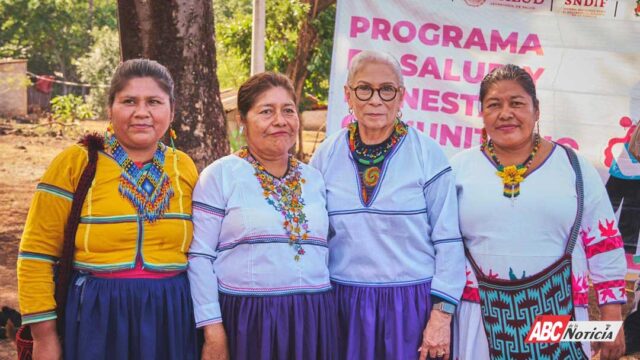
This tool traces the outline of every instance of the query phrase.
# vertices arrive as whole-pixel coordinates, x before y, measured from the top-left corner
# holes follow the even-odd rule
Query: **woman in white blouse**
[[[316,359],[333,359],[335,350],[336,318],[329,277],[327,240],[328,224],[323,180],[318,171],[300,162],[289,154],[298,133],[299,121],[294,91],[289,79],[280,74],[267,72],[253,76],[239,88],[238,105],[241,125],[246,131],[247,146],[236,153],[217,160],[204,170],[194,191],[193,202],[194,239],[190,249],[188,274],[191,284],[197,327],[204,329],[203,358],[208,359]]]

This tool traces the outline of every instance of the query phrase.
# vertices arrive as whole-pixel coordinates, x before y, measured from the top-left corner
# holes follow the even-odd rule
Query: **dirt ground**
[[[16,271],[16,264],[19,241],[29,205],[35,189],[36,184],[50,162],[62,149],[77,141],[78,136],[66,137],[45,135],[37,136],[28,136],[30,125],[20,125],[0,119],[0,306],[8,305],[18,310]],[[323,133],[318,134],[314,131],[305,131],[305,153],[312,153],[316,141],[321,141],[324,137]],[[0,359],[16,359],[16,354],[13,344],[8,340],[0,340]],[[106,127],[106,122],[100,121],[82,123],[82,131],[97,131],[102,132]],[[597,317],[597,313],[593,295],[591,301],[590,311],[593,317]],[[13,134],[16,128],[23,128],[23,134]],[[627,288],[631,289],[633,285],[629,282]]]
[[[20,125],[0,119],[0,305],[5,305],[18,309],[16,270],[16,264],[19,240],[36,184],[50,162],[60,151],[75,141],[76,135],[73,139],[59,136],[41,135],[46,133],[47,128],[39,128],[31,134],[31,125]],[[16,354],[12,343],[6,340],[0,340],[0,359],[16,359]],[[82,131],[103,131],[106,126],[104,122],[87,122],[82,127]],[[18,135],[5,133],[14,131],[19,128],[23,134]],[[39,134],[41,136],[28,136]]]

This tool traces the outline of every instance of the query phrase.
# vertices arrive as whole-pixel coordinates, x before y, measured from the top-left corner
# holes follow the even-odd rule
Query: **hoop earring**
[[[397,119],[400,119],[398,120],[402,119],[403,114],[401,110],[399,110],[397,114]]]

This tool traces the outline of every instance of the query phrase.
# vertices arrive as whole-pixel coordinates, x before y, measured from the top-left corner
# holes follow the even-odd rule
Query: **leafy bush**
[[[220,82],[221,88],[236,87],[249,77],[251,57],[252,13],[251,0],[214,1],[217,58],[218,67],[217,72]],[[277,71],[284,73],[288,64],[294,60],[299,29],[304,18],[309,8],[309,4],[296,0],[285,1],[266,1],[266,9],[265,70]],[[327,101],[335,16],[335,4],[320,13],[318,18],[314,21],[314,25],[318,31],[320,40],[318,46],[314,51],[308,66],[311,75],[305,80],[304,91],[323,101]]]
[[[92,43],[90,33],[91,28],[106,26],[112,29],[117,29],[117,2],[112,0],[96,0],[88,1],[66,0],[0,0],[0,57],[21,58],[28,59],[28,70],[39,75],[58,73],[66,80],[75,82],[79,80],[72,60],[79,58],[89,47]]]
[[[107,27],[95,28],[91,31],[93,43],[88,52],[74,62],[79,72],[81,81],[93,85],[87,98],[87,104],[104,120],[107,116],[107,95],[109,82],[120,60],[120,54],[118,32]]]
[[[51,100],[52,116],[55,121],[65,124],[71,124],[77,121],[90,119],[96,116],[89,105],[85,103],[82,97],[71,94],[68,95],[56,96]]]

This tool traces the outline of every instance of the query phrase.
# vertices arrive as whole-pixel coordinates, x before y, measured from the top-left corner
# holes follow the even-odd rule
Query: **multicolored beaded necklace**
[[[388,139],[379,144],[373,145],[367,145],[363,143],[357,130],[358,128],[358,123],[354,122],[349,125],[349,143],[350,151],[354,154],[357,161],[364,165],[375,165],[383,161],[386,155],[389,151],[407,132],[407,126],[398,119],[396,119],[394,123],[394,130]]]
[[[490,140],[488,140],[486,147],[488,153],[496,165],[498,170],[496,173],[502,180],[504,186],[503,190],[503,194],[505,197],[513,199],[520,195],[520,183],[524,181],[524,175],[530,167],[536,154],[538,152],[541,140],[539,134],[535,134],[534,139],[534,145],[532,150],[528,157],[521,164],[506,166],[502,165],[495,152],[494,143]],[[484,149],[484,143],[481,147],[482,152]]]
[[[288,170],[284,177],[278,178],[270,174],[266,170],[251,154],[246,146],[236,154],[250,163],[255,170],[255,175],[259,182],[263,190],[263,195],[268,204],[272,206],[278,212],[284,217],[283,226],[289,240],[289,244],[295,251],[294,261],[299,261],[301,257],[305,252],[300,242],[308,239],[309,228],[308,227],[308,221],[304,212],[304,200],[302,197],[302,186],[306,181],[302,176],[300,164],[296,158],[289,156]]]
[[[165,156],[164,152],[165,146],[159,143],[153,157],[152,161],[142,168],[139,168],[128,156],[126,152],[119,143],[114,135],[107,137],[106,148],[122,169],[118,188],[120,195],[129,200],[135,208],[139,216],[144,220],[152,222],[162,217],[169,205],[169,201],[174,193],[172,188],[170,179],[164,171],[164,166]]]
[[[379,182],[381,174],[381,170],[378,164],[382,163],[388,154],[407,133],[407,125],[396,118],[394,128],[390,136],[384,142],[374,145],[367,145],[362,142],[358,130],[358,122],[350,123],[348,130],[349,136],[349,148],[354,158],[357,162],[358,171],[361,181],[361,193],[363,201],[368,204],[372,193]]]

